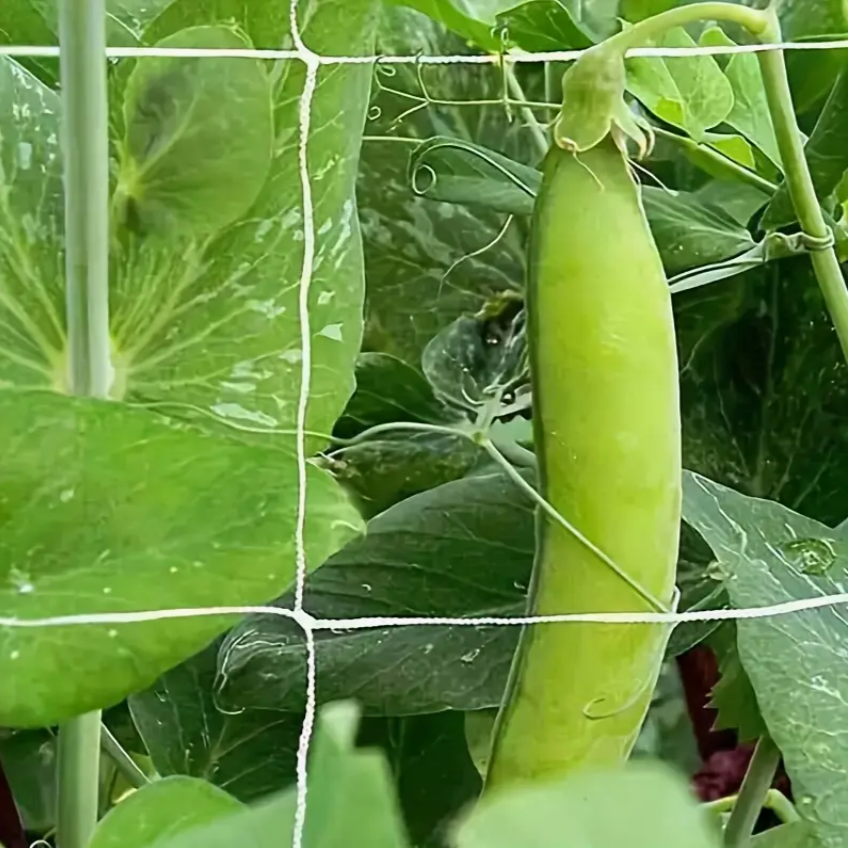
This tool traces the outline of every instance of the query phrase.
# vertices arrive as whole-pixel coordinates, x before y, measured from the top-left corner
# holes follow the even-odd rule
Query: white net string
[[[181,618],[260,614],[278,616],[295,621],[305,633],[307,655],[307,699],[297,758],[297,805],[292,848],[303,848],[307,795],[307,759],[317,710],[315,632],[325,630],[356,630],[410,626],[521,626],[537,624],[597,623],[604,624],[667,624],[673,626],[689,622],[759,619],[848,604],[848,592],[743,609],[722,609],[681,612],[629,612],[510,617],[369,617],[342,619],[316,619],[302,608],[308,570],[304,537],[307,501],[306,421],[312,374],[309,293],[315,256],[315,234],[312,193],[308,163],[311,108],[322,65],[487,65],[573,61],[586,52],[582,50],[472,55],[394,55],[332,56],[315,54],[303,41],[297,17],[297,0],[290,0],[290,20],[294,50],[108,47],[107,57],[246,58],[303,62],[306,72],[299,108],[299,138],[298,153],[304,227],[304,251],[299,286],[299,311],[301,334],[301,382],[298,402],[296,436],[298,487],[295,545],[297,576],[293,609],[266,606],[227,606],[114,613],[84,614],[25,619],[0,616],[0,628],[22,629],[140,623]],[[658,57],[714,56],[776,51],[827,50],[848,48],[848,38],[822,41],[687,47],[645,47],[628,50],[627,56]],[[59,46],[0,45],[0,56],[27,58],[58,57]]]

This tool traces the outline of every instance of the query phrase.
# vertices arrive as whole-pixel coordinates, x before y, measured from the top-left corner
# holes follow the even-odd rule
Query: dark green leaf
[[[805,154],[818,196],[824,201],[837,189],[848,167],[848,69],[841,72],[820,114],[813,131],[805,146]],[[764,228],[775,229],[791,224],[796,218],[786,185],[779,189],[764,213],[761,224]]]
[[[243,802],[248,802],[290,786],[295,773],[296,757],[303,716],[267,710],[245,710],[234,714],[220,712],[213,701],[219,640],[205,650],[164,674],[150,688],[130,696],[129,703],[133,718],[159,775],[184,775],[203,779],[223,789]]]
[[[420,371],[392,355],[377,353],[363,353],[358,358],[356,368],[356,389],[343,414],[335,426],[334,435],[343,438],[351,437],[371,427],[394,422],[445,423],[454,417],[435,398],[431,387]]]
[[[112,402],[84,401],[46,393],[0,393],[0,443],[14,448],[0,453],[0,614],[5,619],[257,604],[270,600],[291,585],[295,570],[294,545],[298,479],[293,442],[262,448],[175,427],[155,415]],[[0,679],[15,679],[15,687],[0,687],[0,725],[47,726],[80,713],[109,706],[152,683],[163,672],[199,650],[234,621],[232,616],[210,616],[127,624],[25,628],[0,626]],[[336,483],[320,470],[309,465],[306,539],[309,567],[315,568],[362,528],[359,517]]]
[[[681,387],[685,467],[754,496],[769,497],[830,524],[841,520],[848,514],[848,489],[843,485],[848,468],[848,432],[841,424],[848,416],[848,371],[807,259],[787,259],[738,277],[734,284],[709,286],[675,296],[675,318],[682,366]]]
[[[110,811],[98,825],[90,843],[90,848],[146,848],[161,839],[173,838],[227,817],[243,809],[242,805],[232,796],[203,780],[180,776],[161,779],[153,782],[133,793]]]
[[[338,619],[374,616],[467,617],[524,615],[535,546],[535,524],[532,503],[502,472],[482,472],[409,498],[371,520],[366,535],[341,551],[307,579],[304,607],[317,617]],[[368,715],[411,715],[448,709],[475,710],[499,706],[518,637],[518,627],[410,626],[316,633],[318,693],[322,701],[355,696]],[[253,616],[236,626],[226,639],[218,660],[222,707],[228,710],[251,708],[303,710],[306,655],[302,632],[288,621],[275,616]],[[279,606],[291,606],[291,595],[278,600]]]
[[[519,845],[537,848],[609,848],[626,845],[630,848],[656,848],[660,846],[684,845],[688,848],[718,848],[720,841],[714,825],[692,797],[688,786],[677,774],[656,764],[636,763],[617,770],[580,772],[565,781],[505,791],[481,802],[457,830],[455,840],[456,848],[514,848]]]
[[[254,203],[267,179],[272,159],[273,129],[271,79],[259,60],[157,57],[138,59],[124,92],[124,123],[126,135],[120,147],[121,160],[118,178],[118,202],[126,223],[134,230],[169,237],[176,233],[203,236],[215,233],[242,217]],[[233,28],[219,26],[187,28],[155,44],[159,48],[251,49],[250,40]]]
[[[714,631],[707,640],[710,647],[718,660],[720,679],[711,692],[710,706],[717,710],[715,730],[729,729],[736,730],[740,742],[754,742],[767,731],[754,690],[740,660],[737,644],[737,630],[734,622],[725,622]]]
[[[848,29],[848,13],[842,0],[782,0],[775,6],[779,16],[783,41],[811,41],[844,37]],[[803,112],[816,105],[826,94],[835,79],[845,66],[848,59],[848,51],[840,49],[809,51],[787,51],[785,58],[791,85],[793,100],[797,110]]]
[[[480,794],[482,781],[469,755],[464,732],[465,712],[445,711],[440,713],[400,718],[365,720],[358,745],[381,745],[391,765],[397,793],[413,845],[417,848],[444,848],[449,827],[460,812]]]
[[[48,24],[43,15],[32,0],[7,0],[3,6],[3,14],[0,23],[0,45],[38,45],[51,46],[59,44],[55,31]],[[58,59],[53,57],[35,57],[31,58],[20,58],[17,60],[47,86],[55,86],[59,76]]]
[[[429,616],[522,615],[534,548],[533,506],[513,482],[500,473],[469,477],[410,498],[372,520],[361,544],[351,544],[309,578],[304,603],[308,612],[323,619],[380,615]],[[499,705],[519,629],[508,627],[457,627],[418,625],[335,632],[320,631],[316,636],[319,699],[356,697],[368,715],[405,715],[451,709],[474,709]],[[302,710],[306,655],[301,631],[276,616],[249,617],[229,634],[220,656],[221,701],[228,710],[249,706]],[[291,599],[284,597],[278,603],[289,606]]]
[[[7,736],[0,733],[0,760],[11,787],[25,829],[31,833],[44,833],[54,826],[57,799],[56,788],[56,762],[57,756],[56,735],[47,730],[39,729],[12,732]]]
[[[844,741],[844,704],[848,695],[844,666],[844,645],[848,637],[848,624],[838,606],[736,621],[739,656],[754,688],[768,730],[782,752],[800,815],[814,824],[824,846],[843,846],[848,833],[848,746]],[[693,477],[689,483],[690,495],[686,518],[698,528],[724,567],[733,575],[726,585],[735,608],[760,607],[848,592],[848,538],[841,532],[771,501],[751,498],[701,477]]]
[[[483,404],[492,401],[499,389],[508,390],[511,399],[504,398],[504,403],[511,402],[517,390],[527,389],[528,353],[526,334],[526,319],[522,300],[516,297],[493,304],[486,314],[459,318],[434,337],[424,350],[422,357],[422,370],[438,398],[455,409],[465,411],[472,421]]]
[[[331,454],[327,462],[336,479],[355,495],[365,518],[373,517],[402,500],[464,476],[481,458],[481,449],[464,436],[435,433],[398,434],[392,436],[370,439],[351,447],[344,448]]]

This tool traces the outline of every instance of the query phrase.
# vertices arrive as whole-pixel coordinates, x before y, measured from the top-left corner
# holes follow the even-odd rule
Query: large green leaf
[[[712,56],[686,56],[669,58],[632,57],[626,61],[628,90],[659,118],[686,131],[695,141],[702,141],[707,130],[716,126],[727,118],[733,108],[734,98],[732,86]],[[669,31],[656,42],[658,47],[691,48],[697,46],[693,39],[680,27]]]
[[[273,139],[272,82],[260,61],[205,58],[146,57],[136,63],[124,91],[124,138],[120,146],[117,211],[131,229],[173,238],[176,233],[203,236],[213,234],[242,217],[253,204],[266,181],[271,164]],[[157,43],[156,48],[248,49],[253,46],[243,34],[231,27],[191,27]]]
[[[767,728],[782,752],[800,815],[814,825],[823,846],[843,846],[848,834],[848,748],[844,736],[844,705],[848,697],[844,665],[844,645],[848,639],[848,623],[838,606],[736,621],[739,655],[754,688]],[[773,605],[804,599],[848,592],[848,537],[842,529],[834,529],[771,501],[748,497],[701,477],[690,479],[687,515],[732,575],[727,585],[733,605],[738,609]]]
[[[599,21],[592,4],[585,4],[576,0],[530,0],[521,4],[517,4],[497,16],[497,23],[509,45],[531,52],[539,52],[586,48],[610,34],[615,24],[614,16]]]
[[[247,215],[209,243],[173,240],[160,247],[144,244],[115,268],[114,306],[119,365],[127,381],[126,396],[187,403],[227,420],[261,429],[292,428],[296,416],[302,364],[300,307],[304,228],[298,155],[299,98],[306,72],[301,62],[278,65],[274,92],[275,154],[268,179]],[[310,342],[312,365],[308,428],[328,433],[352,392],[354,365],[362,334],[363,276],[354,184],[370,82],[368,66],[321,67],[312,105],[308,151],[316,244],[309,291]],[[333,0],[320,0],[305,14],[304,37],[314,50],[328,54],[372,54],[376,4],[371,0],[356,0],[344,6],[344,27],[339,27],[340,7]],[[224,1],[202,5],[176,0],[145,34],[145,41],[158,40],[190,24],[213,24],[231,17],[251,36],[263,21],[275,32],[276,46],[289,38],[287,12],[256,0],[248,4]],[[332,167],[333,179],[320,179]]]
[[[533,504],[502,473],[467,477],[404,501],[371,521],[367,535],[332,558],[310,579],[303,604],[310,613],[321,618],[343,618],[375,615],[456,616],[522,615],[534,544]],[[475,709],[499,704],[518,634],[518,627],[412,626],[316,633],[318,696],[323,701],[355,696],[367,715],[407,715],[448,709]],[[220,655],[221,698],[226,709],[254,707],[301,710],[304,703],[305,654],[302,633],[279,617],[257,616],[247,619],[227,636]],[[277,603],[291,605],[286,596]]]
[[[206,649],[163,675],[149,689],[130,695],[129,704],[133,720],[160,775],[186,775],[209,781],[245,803],[286,788],[292,781],[295,773],[296,757],[303,719],[302,715],[265,710],[246,710],[235,713],[223,713],[216,708],[213,699],[219,639]]]
[[[99,823],[90,843],[90,848],[145,848],[160,839],[172,837],[204,826],[242,810],[242,805],[232,796],[203,780],[181,776],[161,779],[141,788],[112,809]]]
[[[685,846],[689,848],[716,848],[721,844],[716,828],[696,802],[681,777],[663,766],[639,763],[618,770],[578,772],[567,780],[501,792],[483,800],[457,830],[454,844],[459,848],[514,848],[519,845],[537,848],[614,848],[625,845],[629,848],[655,848],[659,846]]]
[[[367,126],[358,191],[365,249],[367,288],[365,349],[393,354],[417,367],[423,348],[433,335],[460,315],[476,311],[497,292],[520,290],[523,281],[524,237],[514,221],[501,240],[497,239],[507,217],[482,208],[468,209],[445,203],[435,203],[414,195],[407,174],[408,159],[417,142],[434,135],[453,135],[470,141],[474,137],[493,137],[504,152],[530,160],[537,156],[530,132],[519,120],[510,121],[502,106],[424,106],[422,80],[432,98],[463,101],[500,98],[504,87],[500,72],[490,67],[437,66],[417,69],[413,66],[398,66],[389,76],[382,68],[375,73],[374,118]],[[410,54],[419,49],[428,54],[461,53],[467,48],[428,19],[407,9],[387,8],[378,44],[381,53]]]
[[[0,690],[0,725],[48,725],[89,710],[108,706],[153,682],[161,673],[199,650],[234,621],[231,615],[129,624],[21,628],[7,626],[11,619],[264,603],[289,586],[295,573],[294,538],[298,482],[294,447],[290,440],[271,447],[255,447],[173,426],[158,417],[114,403],[77,400],[52,394],[0,392],[0,577],[0,677],[16,681]],[[315,568],[362,528],[360,518],[334,481],[315,467],[307,468],[306,542],[309,566]]]

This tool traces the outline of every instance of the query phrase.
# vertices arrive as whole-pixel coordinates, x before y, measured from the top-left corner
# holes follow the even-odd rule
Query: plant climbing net
[[[294,49],[229,49],[109,47],[106,54],[111,58],[163,56],[177,58],[252,58],[303,63],[306,73],[299,104],[299,132],[298,155],[303,218],[303,258],[299,282],[299,305],[301,368],[296,424],[297,475],[298,479],[295,537],[296,579],[293,607],[288,609],[271,606],[224,606],[115,613],[85,614],[24,619],[0,616],[0,627],[21,629],[135,623],[211,616],[261,614],[292,619],[304,632],[306,648],[306,706],[297,755],[297,804],[292,848],[302,848],[307,806],[307,760],[316,717],[316,690],[317,670],[315,632],[342,629],[346,631],[411,626],[489,627],[577,622],[607,624],[664,624],[673,626],[685,623],[759,619],[848,604],[848,593],[839,593],[746,609],[711,609],[682,612],[600,613],[512,617],[416,617],[389,616],[334,619],[316,618],[304,609],[304,595],[308,568],[305,537],[307,506],[307,414],[312,376],[312,359],[309,297],[315,259],[316,237],[311,180],[308,163],[312,108],[321,66],[346,65],[483,65],[572,61],[583,55],[583,50],[475,55],[397,55],[331,56],[317,54],[304,42],[297,15],[297,0],[291,0],[289,16]],[[659,57],[712,56],[773,51],[830,50],[848,47],[848,38],[827,41],[687,47],[645,47],[628,50],[630,56]],[[37,58],[58,56],[58,46],[6,45],[0,47],[0,56]]]

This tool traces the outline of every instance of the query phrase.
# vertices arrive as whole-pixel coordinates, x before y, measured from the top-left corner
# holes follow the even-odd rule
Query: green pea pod
[[[554,145],[547,156],[531,232],[528,314],[534,405],[533,420],[542,494],[555,509],[641,586],[665,603],[673,603],[682,493],[678,368],[671,299],[661,263],[629,165],[610,134],[578,156]],[[525,627],[495,731],[487,787],[557,776],[585,766],[609,766],[627,759],[646,715],[671,628],[661,624],[557,623]],[[644,611],[647,605],[626,583],[559,524],[540,513],[530,606],[531,615]]]

